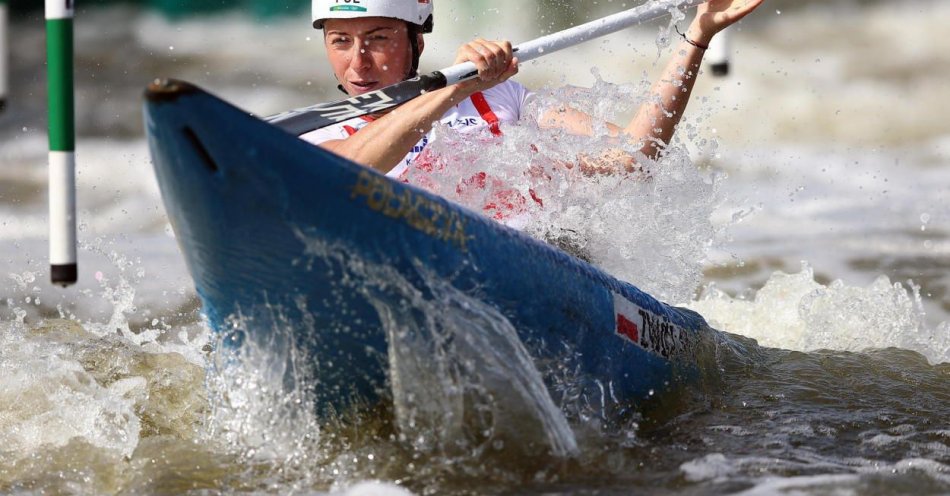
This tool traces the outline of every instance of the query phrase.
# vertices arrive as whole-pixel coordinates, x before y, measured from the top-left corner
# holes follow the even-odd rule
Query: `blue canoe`
[[[404,297],[375,294],[371,305],[366,292],[357,290],[349,264],[354,261],[386,267],[425,292],[424,276],[440,278],[459,291],[489,305],[509,320],[537,363],[563,359],[567,349],[581,387],[594,396],[605,392],[622,409],[668,388],[680,370],[694,369],[698,343],[712,331],[697,313],[663,304],[649,295],[560,250],[415,187],[397,182],[307,143],[187,83],[169,80],[151,84],[145,94],[145,121],[149,144],[164,203],[209,323],[218,334],[232,333],[231,315],[245,316],[239,335],[228,337],[237,347],[248,338],[265,342],[277,325],[292,330],[296,349],[305,353],[315,379],[318,411],[341,410],[353,404],[372,404],[388,394],[387,357],[389,343],[380,321],[379,305],[405,306]],[[311,240],[323,241],[344,256],[319,256],[310,245]],[[555,404],[562,395],[549,385]]]

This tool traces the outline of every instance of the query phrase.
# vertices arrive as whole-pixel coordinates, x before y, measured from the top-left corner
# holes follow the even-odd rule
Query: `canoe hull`
[[[387,394],[388,341],[377,309],[405,305],[404,296],[359,287],[353,267],[382,266],[425,293],[428,278],[440,278],[457,290],[489,305],[510,321],[537,360],[555,359],[570,350],[582,383],[593,390],[608,390],[619,405],[630,405],[666,388],[678,363],[690,367],[698,340],[710,330],[700,315],[668,305],[574,257],[420,189],[390,179],[302,141],[184,82],[154,83],[146,92],[145,118],[150,150],[166,208],[211,327],[221,334],[231,332],[230,317],[242,315],[241,333],[230,337],[237,347],[246,339],[266,340],[278,325],[291,330],[295,347],[306,352],[316,377],[318,410],[346,408],[352,402],[372,402]]]

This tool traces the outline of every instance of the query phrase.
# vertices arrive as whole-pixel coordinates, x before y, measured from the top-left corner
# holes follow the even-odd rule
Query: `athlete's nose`
[[[371,56],[367,49],[365,44],[360,40],[356,40],[357,42],[353,44],[349,54],[350,60],[350,68],[356,71],[362,72],[369,68],[371,64]]]

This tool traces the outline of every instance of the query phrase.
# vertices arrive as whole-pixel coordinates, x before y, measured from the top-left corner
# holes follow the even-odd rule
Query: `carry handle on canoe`
[[[308,132],[357,117],[383,111],[402,104],[423,94],[476,77],[477,71],[473,62],[466,62],[408,80],[371,92],[340,101],[316,105],[293,110],[265,118],[266,121],[298,136]],[[543,56],[668,14],[675,9],[692,7],[706,0],[657,0],[628,10],[523,43],[515,48],[520,62],[527,62]]]

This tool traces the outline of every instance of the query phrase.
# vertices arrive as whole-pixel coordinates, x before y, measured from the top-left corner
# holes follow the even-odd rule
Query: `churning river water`
[[[177,22],[121,5],[77,12],[76,37],[80,283],[66,290],[48,285],[46,234],[45,36],[41,17],[21,15],[11,25],[11,93],[0,126],[0,492],[18,494],[258,493],[373,494],[950,494],[950,130],[945,102],[950,101],[950,4],[924,0],[896,2],[768,2],[734,33],[733,74],[720,80],[704,74],[669,157],[654,167],[650,181],[622,181],[612,177],[559,176],[526,229],[541,236],[567,232],[594,263],[668,302],[693,308],[726,335],[706,357],[702,383],[668,395],[623,422],[560,410],[536,390],[520,397],[515,418],[493,417],[489,424],[447,425],[441,412],[454,407],[441,396],[464,384],[403,384],[393,397],[415,408],[410,419],[391,405],[347,422],[319,422],[309,413],[305,389],[284,393],[267,380],[266,357],[251,357],[246,375],[222,378],[208,371],[213,343],[166,217],[142,134],[141,91],[153,77],[187,79],[253,113],[266,114],[337,98],[318,35],[305,17],[262,21],[234,12]],[[605,119],[626,119],[668,55],[666,23],[656,23],[542,59],[523,68],[518,80],[537,90],[539,103],[564,100]],[[423,62],[428,70],[450,65],[455,46],[474,35],[525,40],[550,29],[555,21],[532,2],[442,2]],[[504,339],[514,332],[503,318],[468,301],[464,315],[433,302],[421,302],[418,310],[440,316],[444,329]],[[515,146],[484,150],[448,137],[431,145],[465,169],[477,158],[499,176],[518,171],[530,160]],[[600,146],[520,125],[505,129],[511,143],[539,143],[568,157]],[[531,361],[502,356],[486,337],[478,358],[502,375],[541,388]],[[580,20],[621,8],[621,1],[593,2]],[[541,431],[521,427],[534,419],[549,427]]]

